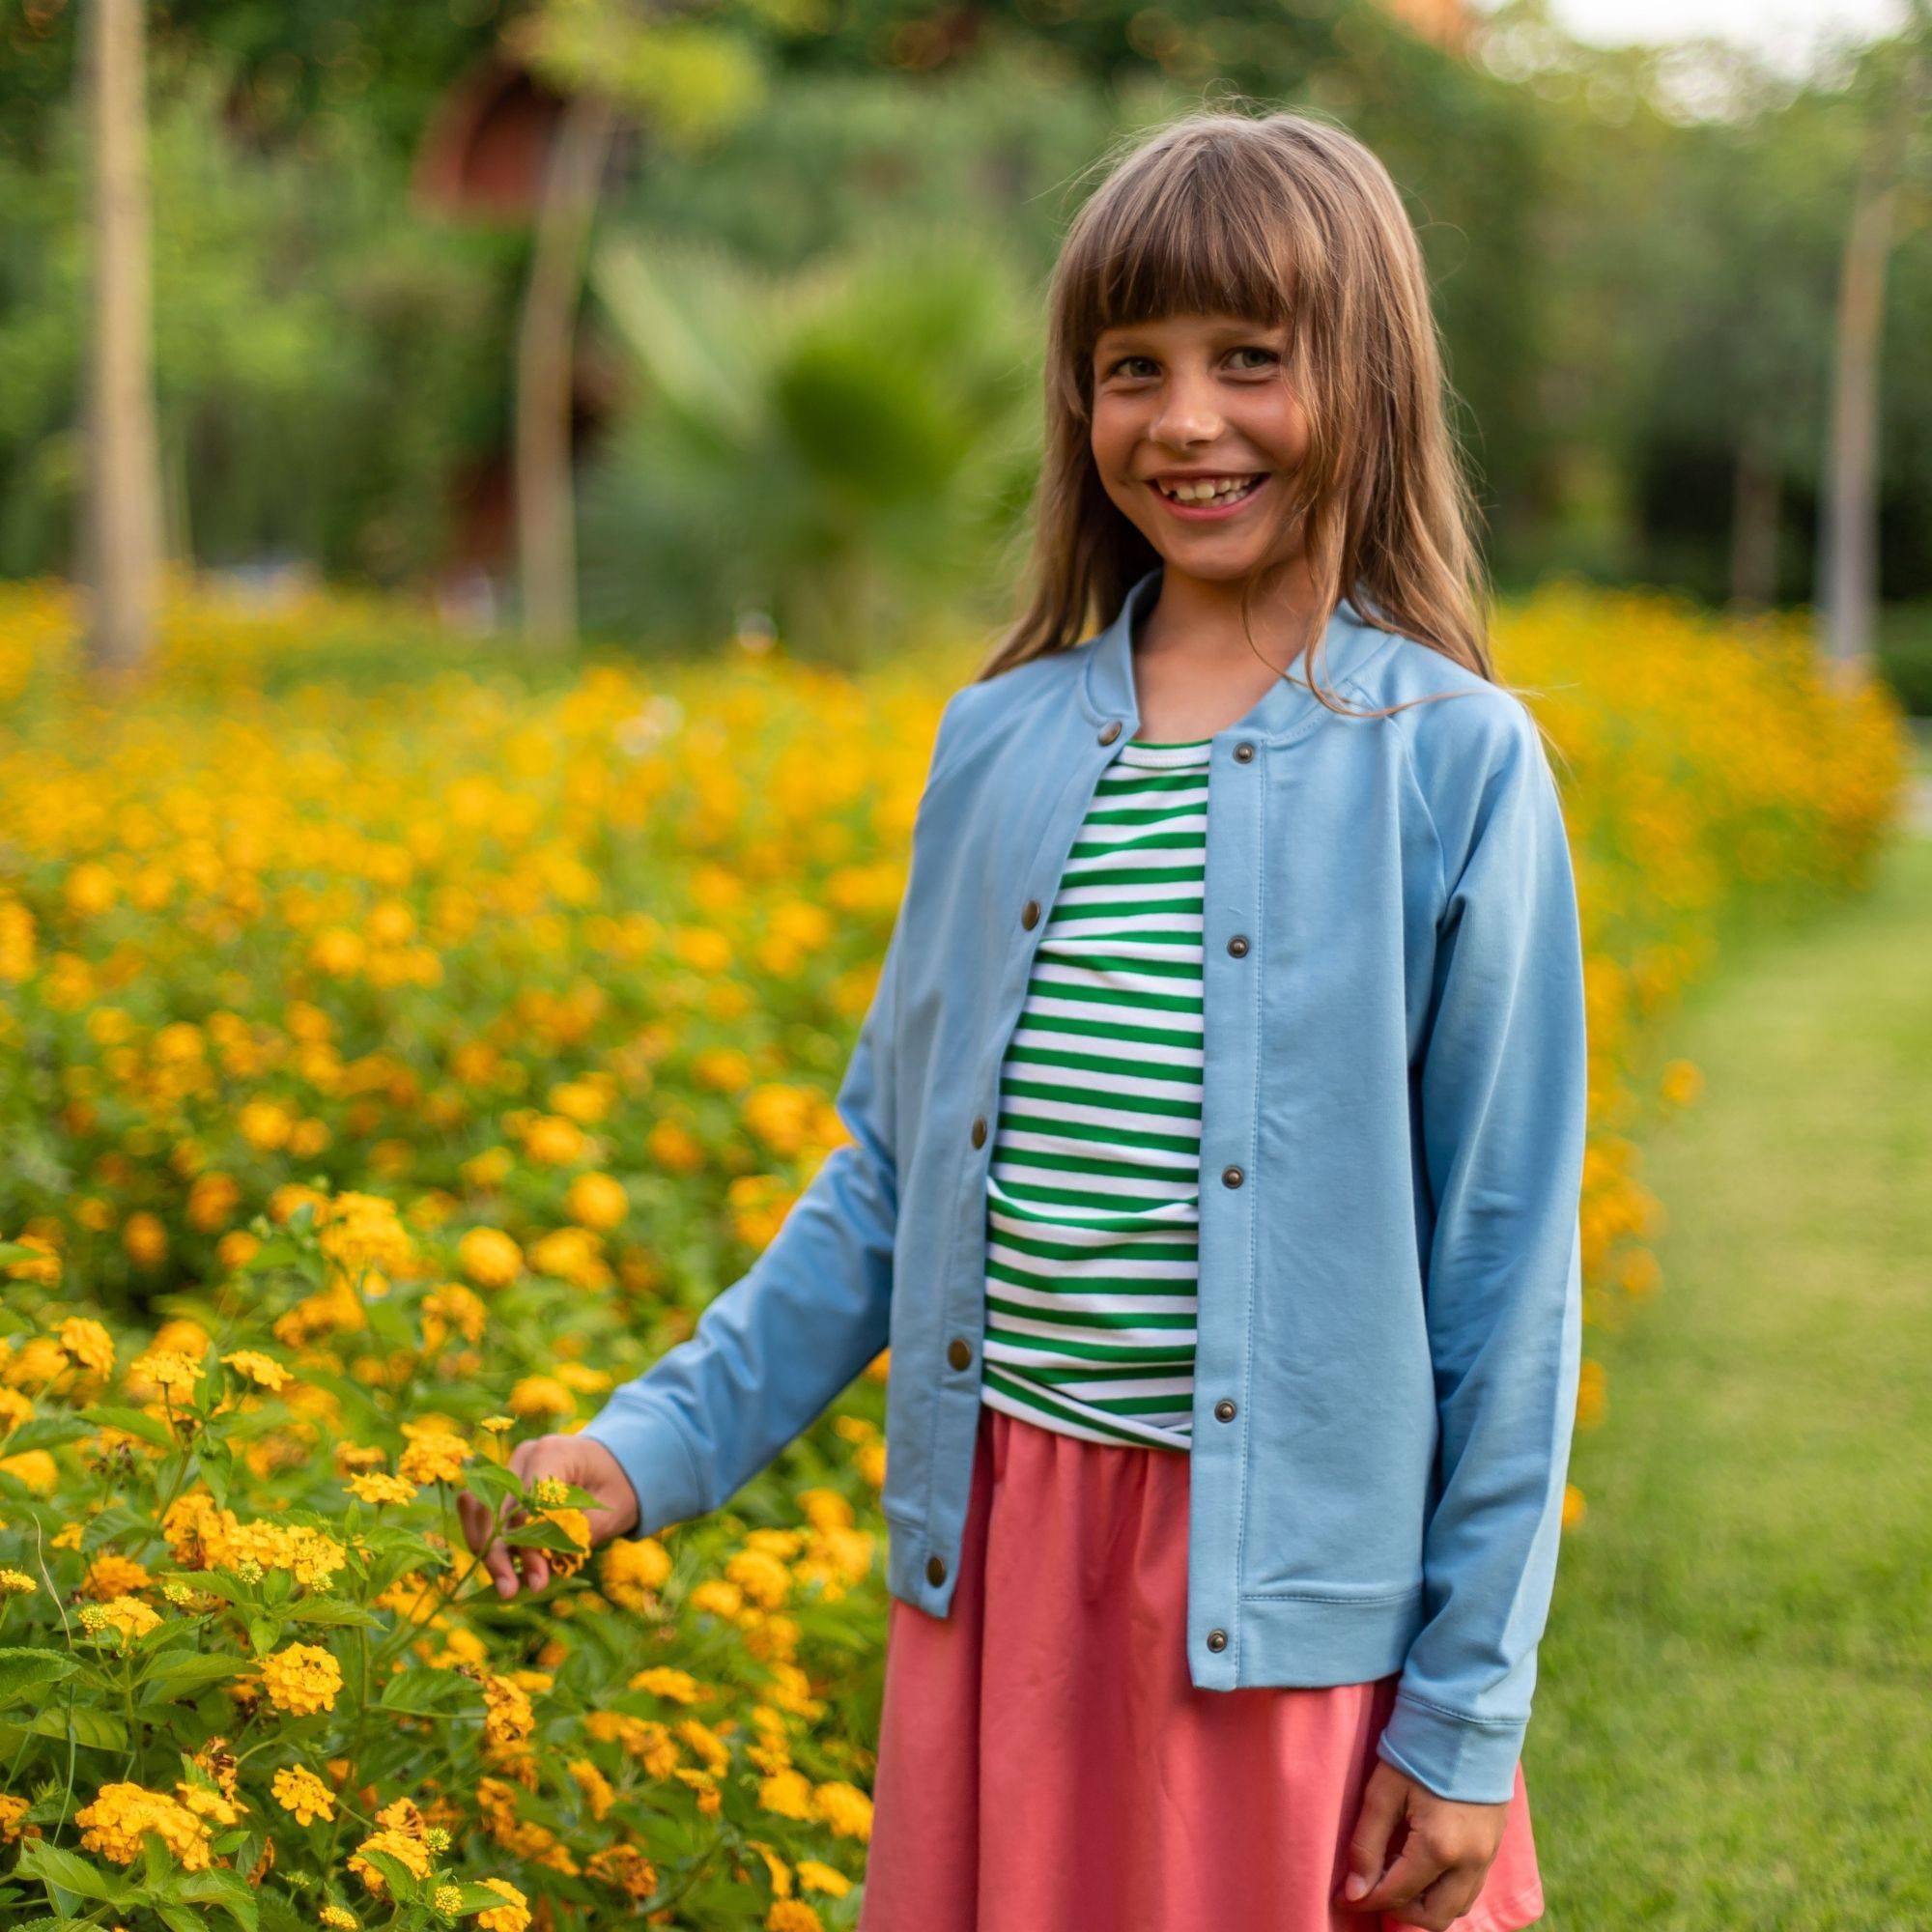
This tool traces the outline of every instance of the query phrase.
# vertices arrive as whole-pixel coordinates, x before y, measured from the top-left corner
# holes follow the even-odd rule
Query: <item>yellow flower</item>
[[[43,1836],[40,1827],[23,1827],[21,1821],[31,1804],[31,1801],[24,1797],[0,1794],[0,1843],[15,1842],[24,1835]]]
[[[434,1352],[458,1333],[472,1346],[481,1340],[489,1320],[484,1302],[469,1288],[461,1283],[445,1282],[428,1293],[421,1303],[425,1348]]]
[[[576,1122],[557,1115],[539,1115],[530,1121],[524,1133],[524,1151],[533,1161],[549,1165],[561,1165],[582,1158],[588,1145],[586,1137]]]
[[[416,1486],[399,1476],[384,1473],[351,1475],[345,1484],[358,1499],[377,1505],[407,1504],[418,1493]]]
[[[835,1868],[820,1861],[809,1859],[800,1861],[795,1868],[799,1883],[809,1889],[823,1892],[833,1896],[844,1896],[850,1891],[852,1881]]]
[[[123,1650],[129,1640],[142,1636],[159,1626],[161,1618],[154,1609],[135,1597],[122,1596],[102,1605],[88,1604],[81,1606],[79,1614],[83,1627],[93,1634],[111,1628],[121,1634]]]
[[[530,1376],[522,1378],[515,1384],[508,1399],[508,1406],[512,1414],[526,1420],[569,1416],[576,1411],[574,1396],[557,1379],[543,1376]]]
[[[321,1907],[318,1915],[320,1923],[335,1932],[356,1932],[359,1922],[353,1913],[332,1904],[326,1904]]]
[[[547,1549],[543,1553],[554,1575],[559,1577],[572,1577],[582,1569],[587,1560],[591,1545],[591,1537],[588,1519],[582,1511],[570,1507],[554,1507],[541,1510],[541,1517],[562,1528],[578,1548],[571,1550]]]
[[[780,1898],[773,1901],[764,1921],[766,1932],[822,1932],[822,1919],[814,1909],[799,1900]]]
[[[280,1391],[291,1379],[288,1371],[271,1357],[253,1350],[241,1350],[222,1356],[220,1360],[256,1384],[272,1392]]]
[[[526,1894],[505,1880],[485,1877],[480,1883],[508,1901],[504,1906],[485,1909],[477,1915],[477,1924],[485,1932],[525,1932],[531,1920]]]
[[[794,1770],[785,1770],[762,1778],[759,1784],[759,1803],[762,1807],[779,1815],[802,1821],[810,1820],[814,1816],[811,1786],[804,1775]]]
[[[668,1578],[672,1568],[668,1552],[657,1538],[618,1539],[607,1545],[600,1561],[599,1583],[604,1594],[624,1608],[642,1613],[651,1607],[654,1593]]]
[[[201,1376],[201,1363],[183,1352],[166,1350],[155,1350],[140,1357],[129,1366],[129,1381],[150,1385],[180,1401],[191,1401],[194,1388]]]
[[[428,1849],[417,1837],[399,1830],[383,1830],[364,1839],[348,1861],[348,1868],[358,1875],[369,1891],[378,1896],[386,1895],[386,1882],[365,1855],[372,1852],[387,1854],[403,1864],[416,1880],[429,1876],[432,1861]]]
[[[536,1728],[533,1708],[526,1693],[506,1676],[490,1672],[483,1677],[482,1685],[486,1700],[485,1733],[487,1742],[493,1749],[503,1751],[526,1742]]]
[[[63,1321],[58,1331],[59,1344],[67,1353],[92,1374],[104,1378],[111,1374],[115,1357],[114,1344],[106,1328],[96,1321],[75,1317]]]
[[[460,1482],[463,1465],[473,1454],[462,1438],[444,1430],[433,1429],[415,1435],[398,1461],[398,1472],[406,1481],[418,1485],[427,1485],[436,1481]]]
[[[565,1196],[566,1210],[574,1222],[598,1232],[606,1232],[620,1226],[629,1212],[628,1197],[622,1184],[610,1175],[596,1172],[580,1174],[572,1182]]]
[[[153,1580],[149,1572],[142,1564],[116,1552],[103,1551],[91,1562],[78,1591],[82,1596],[103,1603],[151,1586]]]
[[[212,1862],[206,1827],[192,1812],[166,1794],[152,1792],[131,1781],[102,1785],[94,1802],[75,1812],[75,1821],[82,1829],[81,1847],[126,1866],[140,1855],[144,1833],[155,1832],[185,1871],[207,1870]]]
[[[593,1762],[585,1757],[570,1761],[565,1768],[582,1792],[594,1820],[602,1821],[615,1802],[615,1790]]]
[[[276,1802],[286,1810],[295,1815],[298,1824],[308,1826],[317,1816],[327,1822],[334,1818],[335,1796],[325,1783],[306,1768],[298,1766],[276,1770],[271,1782],[271,1792]]]
[[[703,1702],[710,1693],[691,1673],[671,1666],[652,1666],[634,1673],[627,1682],[628,1689],[646,1692],[686,1704]]]
[[[0,1569],[0,1596],[31,1593],[39,1587],[34,1578],[19,1571],[9,1569]]]
[[[622,1890],[633,1900],[641,1900],[650,1896],[659,1888],[655,1866],[634,1845],[619,1842],[599,1849],[587,1860],[586,1870],[592,1878]]]
[[[478,1227],[465,1233],[458,1244],[458,1263],[463,1273],[479,1288],[499,1289],[512,1283],[523,1270],[523,1255],[517,1243],[506,1234],[497,1229]]]
[[[864,1841],[869,1841],[873,1810],[872,1801],[861,1790],[847,1782],[830,1781],[816,1786],[813,1795],[818,1815],[828,1824],[837,1835],[854,1837]]]
[[[320,1246],[347,1277],[371,1269],[386,1275],[401,1272],[413,1258],[415,1246],[408,1230],[399,1219],[395,1204],[387,1198],[351,1190],[332,1197],[318,1211]]]
[[[261,1661],[261,1680],[270,1700],[278,1709],[298,1716],[331,1710],[344,1683],[338,1662],[327,1649],[298,1642],[290,1644]]]
[[[774,1608],[783,1604],[790,1593],[792,1578],[784,1565],[758,1549],[745,1549],[734,1554],[725,1565],[725,1577],[740,1587],[753,1601],[768,1608]]]

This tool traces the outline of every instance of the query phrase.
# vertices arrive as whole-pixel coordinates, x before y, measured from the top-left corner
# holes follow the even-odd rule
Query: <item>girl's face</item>
[[[1296,539],[1273,537],[1281,479],[1304,460],[1308,440],[1307,421],[1284,375],[1289,331],[1224,315],[1182,315],[1103,331],[1094,349],[1091,448],[1108,497],[1176,570],[1201,579],[1235,580],[1263,565],[1289,561]],[[1239,479],[1208,497],[1206,487]],[[1190,500],[1179,499],[1161,487],[1181,488]]]

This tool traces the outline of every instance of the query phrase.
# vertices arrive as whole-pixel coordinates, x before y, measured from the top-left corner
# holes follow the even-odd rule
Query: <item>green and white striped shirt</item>
[[[1025,1003],[1003,1061],[998,1124],[987,1182],[987,1265],[983,1404],[1088,1440],[1189,1449],[1196,1328],[1203,1049],[1203,921],[1209,740],[1165,744],[1127,740],[1097,785],[1038,944]]]

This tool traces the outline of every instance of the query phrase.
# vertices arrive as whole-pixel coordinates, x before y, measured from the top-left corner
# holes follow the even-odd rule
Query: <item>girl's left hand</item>
[[[1350,1876],[1335,1896],[1336,1904],[1364,1913],[1395,1914],[1399,1923],[1442,1932],[1472,1906],[1501,1843],[1509,1804],[1446,1800],[1378,1756],[1366,1784],[1356,1826],[1350,1842]],[[1383,1871],[1388,1843],[1397,1823],[1406,1820],[1407,1834],[1395,1862]]]

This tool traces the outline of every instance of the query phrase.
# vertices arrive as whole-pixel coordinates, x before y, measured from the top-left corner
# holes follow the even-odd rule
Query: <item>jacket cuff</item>
[[[1513,1796],[1516,1773],[1528,1720],[1476,1720],[1412,1697],[1398,1689],[1394,1707],[1377,1746],[1378,1754],[1440,1797],[1458,1802],[1502,1804]]]
[[[659,1408],[621,1391],[578,1434],[600,1443],[617,1459],[638,1501],[639,1521],[629,1535],[635,1540],[655,1534],[664,1527],[701,1515],[706,1507],[696,1470],[682,1429]]]

